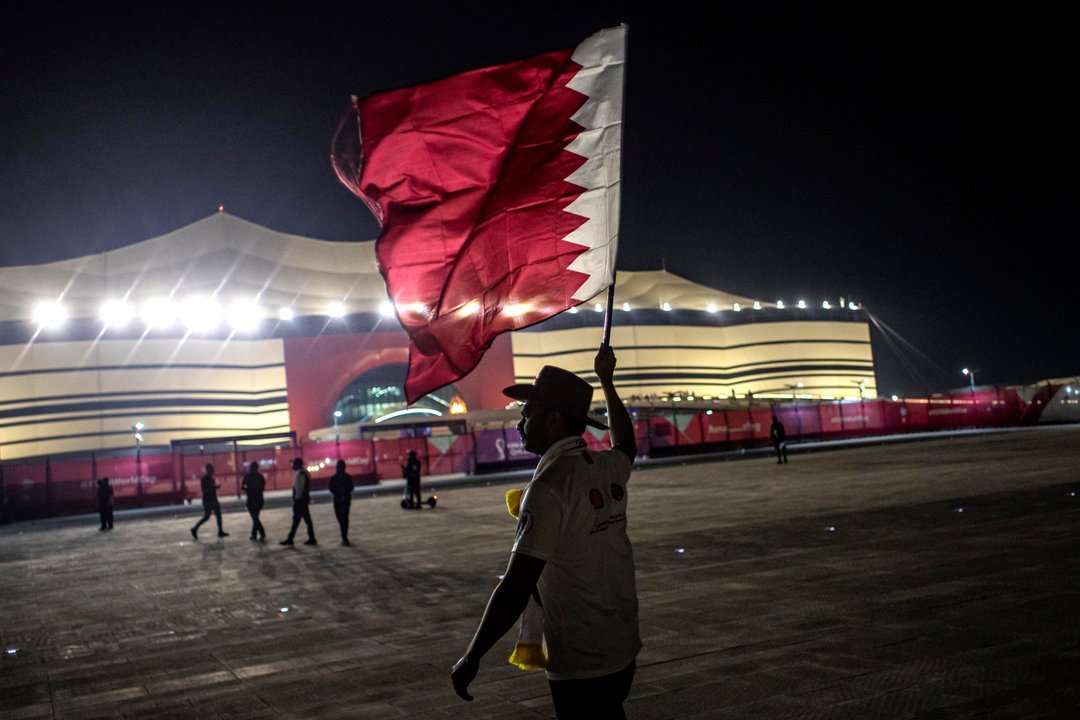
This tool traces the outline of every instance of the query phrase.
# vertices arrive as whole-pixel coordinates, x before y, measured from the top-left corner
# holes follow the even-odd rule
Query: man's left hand
[[[451,678],[455,692],[462,698],[467,701],[472,701],[473,697],[468,692],[468,687],[475,677],[478,671],[478,663],[472,660],[466,655],[461,657],[451,670]]]

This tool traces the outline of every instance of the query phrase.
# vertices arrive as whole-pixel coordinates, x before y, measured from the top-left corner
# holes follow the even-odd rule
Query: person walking
[[[348,538],[349,520],[352,493],[355,487],[353,479],[346,471],[346,464],[344,460],[338,460],[336,466],[336,474],[329,479],[329,489],[333,497],[334,512],[340,527],[342,545],[349,546],[350,542]]]
[[[778,464],[786,464],[787,460],[785,427],[774,413],[770,429],[770,440],[774,448],[777,458]]]
[[[104,531],[113,529],[113,519],[114,491],[107,477],[103,477],[97,481],[97,487],[96,491],[100,521],[101,525],[99,530]]]
[[[406,487],[406,507],[416,509],[420,509],[422,505],[420,486],[421,468],[421,463],[415,450],[409,450],[407,454],[406,462],[401,466]]]
[[[266,533],[259,516],[264,503],[265,478],[259,471],[259,463],[254,461],[250,463],[248,472],[242,480],[241,488],[246,494],[246,507],[252,520],[251,540],[265,541]]]
[[[544,612],[544,641],[548,650],[546,672],[557,718],[625,718],[622,705],[632,684],[641,645],[633,552],[626,530],[627,488],[636,451],[633,423],[613,384],[616,357],[609,345],[602,345],[593,364],[607,403],[612,449],[600,452],[589,450],[582,436],[587,426],[607,427],[588,415],[594,388],[568,370],[545,365],[530,385],[515,385],[502,390],[509,398],[524,401],[519,429],[525,449],[542,456],[521,500],[516,538],[505,574],[491,595],[473,639],[450,673],[455,692],[465,700],[473,700],[468,691],[483,657],[523,613],[535,588]]]
[[[204,467],[205,472],[200,481],[200,485],[202,494],[203,516],[190,530],[193,539],[198,539],[198,528],[210,518],[211,514],[215,515],[218,529],[217,537],[226,537],[230,535],[223,530],[221,506],[217,496],[217,491],[220,487],[214,477],[214,466],[208,462]]]
[[[308,537],[304,545],[317,545],[309,507],[310,503],[310,488],[311,480],[310,475],[304,467],[301,458],[294,458],[292,464],[295,474],[292,489],[293,513],[291,527],[287,538],[279,544],[290,546],[294,544],[294,537],[301,521],[305,521]]]

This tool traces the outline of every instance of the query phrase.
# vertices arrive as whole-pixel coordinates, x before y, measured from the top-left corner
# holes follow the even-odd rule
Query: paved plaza
[[[787,466],[768,458],[646,466],[632,477],[629,529],[636,553],[644,648],[627,709],[628,718],[1080,718],[1080,427],[1060,427],[793,454]],[[226,538],[218,540],[209,522],[196,542],[189,535],[198,505],[166,514],[117,517],[115,531],[99,533],[95,517],[0,526],[0,718],[355,718],[470,719],[552,717],[545,679],[507,665],[513,631],[485,658],[469,704],[454,696],[447,673],[468,642],[506,559],[516,524],[505,511],[504,492],[524,480],[495,478],[488,484],[442,488],[437,509],[401,510],[398,492],[361,487],[352,508],[352,547],[340,546],[331,505],[323,498],[312,510],[320,545],[280,547],[289,523],[288,507],[264,510],[267,544],[248,541],[249,520],[241,510],[225,513]]]

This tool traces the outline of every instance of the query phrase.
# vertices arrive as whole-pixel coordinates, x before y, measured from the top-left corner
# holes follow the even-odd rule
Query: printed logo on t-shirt
[[[605,504],[603,496],[597,489],[594,488],[590,490],[589,497],[590,502],[595,509],[599,509],[603,508]]]
[[[622,500],[625,494],[624,488],[617,483],[613,483],[610,485],[610,489],[613,499],[617,502]]]

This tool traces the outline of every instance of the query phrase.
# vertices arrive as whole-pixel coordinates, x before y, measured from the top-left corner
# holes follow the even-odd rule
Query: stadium
[[[472,373],[406,407],[402,390],[409,349],[376,264],[374,242],[333,242],[275,232],[222,211],[168,234],[108,252],[45,264],[0,269],[3,371],[0,375],[0,452],[5,508],[74,510],[90,501],[92,478],[108,475],[132,503],[168,502],[189,497],[204,462],[214,462],[223,481],[236,480],[244,463],[257,458],[276,487],[277,469],[298,453],[308,459],[318,481],[335,456],[346,459],[353,474],[370,481],[399,476],[398,460],[406,449],[420,449],[425,474],[468,472],[528,460],[512,431],[517,418],[500,389],[515,382],[529,382],[544,364],[557,364],[591,379],[593,355],[602,335],[604,297],[595,299],[537,325],[499,336]],[[1017,423],[1030,407],[1051,405],[1057,390],[990,389],[958,396],[897,402],[878,400],[868,317],[859,304],[845,299],[785,302],[738,296],[691,282],[665,270],[618,273],[611,342],[618,352],[617,384],[636,415],[643,453],[765,443],[770,413],[780,412],[794,437],[821,437],[952,426]],[[1056,404],[1073,398],[1071,385]]]
[[[221,212],[174,232],[110,252],[47,264],[0,269],[0,309],[4,330],[0,456],[3,460],[130,447],[133,424],[142,423],[143,446],[166,446],[178,440],[243,437],[272,442],[293,433],[302,441],[337,422],[340,427],[401,414],[440,416],[454,409],[499,410],[507,405],[500,388],[531,379],[543,364],[554,363],[588,376],[603,322],[593,302],[524,331],[500,336],[474,373],[405,409],[401,389],[408,356],[408,340],[395,319],[375,262],[374,242],[330,242],[278,233]],[[612,343],[619,349],[619,385],[630,395],[659,397],[791,397],[792,393],[819,398],[874,397],[875,383],[868,325],[857,308],[788,308],[707,288],[664,271],[619,274]]]

